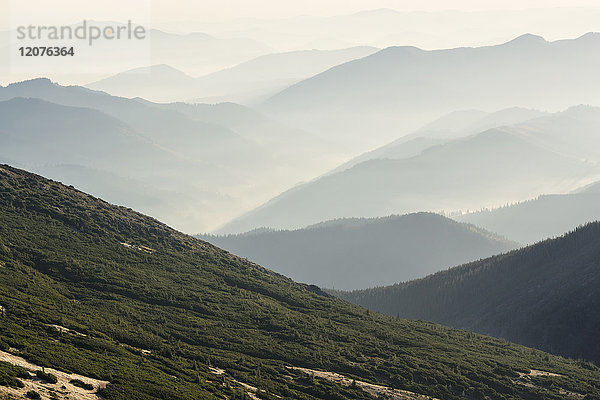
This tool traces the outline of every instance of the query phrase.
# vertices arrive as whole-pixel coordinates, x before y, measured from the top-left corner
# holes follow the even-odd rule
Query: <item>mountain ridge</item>
[[[583,225],[589,222],[600,219],[600,194],[594,191],[598,183],[588,185],[588,190],[574,193],[542,195],[534,199],[493,209],[487,209],[455,216],[452,218],[458,221],[476,224],[525,244],[532,244],[550,238],[561,236],[574,226]]]
[[[40,78],[0,87],[0,101],[21,97],[43,100],[64,107],[80,107],[92,109],[119,120],[150,143],[156,151],[148,152],[145,162],[146,168],[130,169],[127,164],[127,155],[118,143],[100,143],[102,149],[106,149],[105,158],[114,160],[120,154],[120,159],[113,164],[102,160],[102,155],[91,152],[94,165],[84,157],[74,160],[79,153],[73,149],[84,145],[76,141],[63,141],[63,145],[55,151],[39,153],[46,163],[40,163],[30,154],[28,146],[35,148],[52,145],[52,137],[42,135],[45,131],[64,136],[57,127],[70,128],[73,139],[82,136],[81,132],[100,131],[96,126],[88,127],[85,119],[72,116],[46,118],[43,112],[31,112],[27,115],[27,103],[19,113],[21,126],[36,124],[40,140],[22,146],[11,154],[3,154],[5,159],[46,174],[57,172],[43,167],[65,164],[105,169],[126,179],[142,180],[162,203],[175,204],[172,208],[147,208],[145,204],[122,202],[123,196],[115,197],[104,191],[97,191],[89,182],[84,185],[86,190],[155,215],[188,232],[212,229],[234,217],[236,213],[260,204],[295,182],[305,180],[336,164],[339,156],[328,143],[324,143],[303,131],[291,128],[246,107],[229,104],[205,105],[158,104],[136,99],[128,99],[77,86],[62,86],[44,78]],[[103,134],[110,139],[115,134],[107,130],[93,139],[100,142]],[[59,174],[52,177],[63,181],[73,174]],[[141,149],[132,148],[132,155],[143,155]],[[9,127],[0,125],[5,134],[11,134]],[[84,179],[80,175],[73,183],[79,184]],[[160,150],[162,157],[155,154]]]
[[[442,216],[430,212],[368,219],[364,218],[338,219],[319,223],[295,230],[280,230],[258,229],[243,234],[222,236],[202,235],[195,236],[292,278],[296,281],[310,283],[322,287],[333,287],[343,290],[360,289],[422,277],[445,268],[515,249],[519,245],[473,225],[457,224]]]
[[[222,102],[226,101],[253,105],[261,102],[267,97],[303,79],[355,58],[360,58],[375,52],[377,48],[365,46],[357,46],[333,51],[313,50],[291,51],[266,54],[211,73],[193,77],[166,64],[132,69],[86,85],[86,87],[128,97],[143,97],[149,100],[162,102],[185,101],[191,103]]]
[[[505,254],[442,271],[421,279],[396,285],[349,293],[338,293],[342,297],[372,309],[408,318],[423,319],[491,335],[566,356],[586,359],[598,363],[600,359],[600,347],[593,338],[600,323],[595,308],[600,301],[600,294],[596,285],[600,278],[600,269],[597,261],[600,250],[597,239],[600,235],[600,222],[594,222],[578,228],[556,239],[551,239]]]
[[[369,217],[425,211],[439,212],[482,208],[494,204],[511,203],[510,197],[530,198],[545,192],[569,191],[578,186],[584,177],[592,177],[597,175],[596,165],[568,157],[536,145],[525,138],[507,129],[495,128],[478,134],[434,146],[411,158],[394,160],[386,159],[368,160],[349,169],[322,177],[284,192],[256,209],[237,218],[218,229],[215,233],[239,233],[259,227],[284,228],[294,228],[330,219],[360,216]]]
[[[265,101],[262,109],[280,119],[316,133],[342,138],[368,129],[374,133],[369,141],[356,139],[356,145],[375,147],[418,128],[431,119],[452,111],[471,108],[498,109],[515,106],[557,110],[581,103],[598,104],[597,85],[592,66],[600,66],[600,60],[596,51],[600,45],[600,36],[592,35],[573,39],[550,42],[524,37],[501,45],[439,50],[422,50],[405,46],[387,48],[367,57],[338,66],[288,88]]]

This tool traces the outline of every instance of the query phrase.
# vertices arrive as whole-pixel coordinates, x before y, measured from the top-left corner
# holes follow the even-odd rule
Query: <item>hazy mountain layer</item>
[[[558,195],[544,195],[532,200],[499,208],[455,216],[454,220],[475,224],[498,233],[506,237],[521,243],[531,244],[548,238],[562,235],[577,226],[585,224],[593,221],[600,220],[600,193],[590,191],[581,193]]]
[[[143,172],[153,163],[163,166],[174,163],[177,157],[153,143],[121,121],[96,110],[77,107],[67,107],[37,99],[14,98],[0,103],[0,128],[2,144],[0,151],[11,158],[19,158],[22,162],[43,165],[61,160],[65,163],[85,163],[89,165],[116,170],[127,169],[138,175]]]
[[[91,89],[101,90],[115,95],[127,97],[141,97],[152,101],[165,102],[182,101],[215,103],[224,101],[248,104],[256,104],[293,84],[340,64],[369,55],[379,50],[373,47],[355,47],[331,51],[312,50],[276,53],[265,55],[213,73],[194,78],[167,65],[158,65],[126,71],[87,85]]]
[[[333,172],[345,170],[362,162],[374,159],[400,159],[416,156],[426,149],[452,140],[469,136],[489,129],[513,125],[544,116],[549,114],[538,111],[514,107],[493,112],[487,112],[475,110],[456,111],[437,119],[412,133],[397,139],[390,143],[361,155],[336,168]]]
[[[196,79],[168,65],[162,65],[137,68],[123,72],[86,85],[85,86],[94,90],[100,90],[116,96],[121,96],[130,98],[141,97],[153,101],[181,101],[189,98],[195,91]]]
[[[92,108],[119,119],[147,137],[156,144],[177,152],[187,157],[196,157],[201,156],[205,161],[217,159],[214,153],[218,148],[221,153],[220,158],[230,157],[237,152],[248,150],[248,145],[236,133],[221,126],[215,125],[192,119],[180,113],[170,110],[158,110],[134,100],[111,96],[103,92],[94,91],[78,86],[62,86],[53,83],[46,79],[35,79],[28,81],[12,84],[5,87],[0,87],[0,99],[5,100],[17,97],[37,98],[65,106]]]
[[[338,65],[373,54],[379,49],[367,45],[336,50],[307,50],[276,53],[263,56],[245,62],[233,67],[198,78],[198,86],[199,90],[195,96],[196,101],[231,101],[246,104],[258,104],[275,94],[300,81],[311,77]]]
[[[43,78],[0,87],[0,138],[4,145],[0,150],[3,159],[63,181],[68,184],[80,184],[87,190],[117,203],[134,207],[166,220],[182,229],[194,232],[213,229],[243,211],[258,205],[296,183],[319,174],[339,162],[335,150],[305,132],[285,126],[245,107],[232,104],[208,105],[158,104],[136,99],[126,99],[76,86],[63,87]],[[148,202],[138,202],[139,196],[124,195],[122,180],[138,181],[132,186],[142,188],[141,195],[162,206],[148,207]],[[97,173],[112,174],[116,179],[113,186],[108,178],[98,181]],[[77,171],[65,172],[65,165],[73,166]],[[20,99],[16,97],[35,98],[45,100]],[[95,176],[85,177],[86,170]]]
[[[53,80],[72,83],[90,82],[103,79],[120,71],[126,71],[153,64],[159,65],[170,64],[176,69],[184,70],[194,76],[204,75],[274,52],[274,48],[247,37],[217,37],[194,30],[190,33],[180,34],[153,29],[144,25],[146,40],[133,45],[130,40],[119,40],[95,44],[101,47],[95,52],[80,51],[77,58],[77,68],[68,68],[64,70],[60,68],[48,68],[48,72],[40,68],[41,73],[50,75]],[[0,82],[4,84],[14,80],[31,78],[32,69],[27,67],[25,72],[9,67],[9,63],[5,63],[6,67],[0,66]],[[19,44],[14,42],[18,32],[0,31],[0,49],[5,50],[8,56],[8,48],[19,48]],[[113,27],[127,25],[128,21],[94,21],[94,25],[100,28]]]
[[[380,159],[367,161],[344,171],[325,176],[285,192],[259,208],[236,219],[220,229],[218,233],[230,233],[243,232],[259,227],[269,227],[277,229],[301,227],[324,220],[346,217],[372,217],[400,213],[428,211],[479,209],[494,204],[500,205],[534,197],[544,193],[556,193],[567,192],[597,176],[599,171],[597,165],[560,154],[534,144],[528,139],[507,129],[501,128],[429,148],[416,157],[398,160]]]
[[[121,121],[94,109],[64,106],[37,99],[14,98],[0,103],[0,157],[18,165],[103,196],[114,203],[138,208],[150,214],[164,217],[176,225],[194,229],[199,225],[211,224],[211,218],[229,212],[235,203],[231,197],[219,192],[226,182],[231,187],[243,185],[248,176],[233,173],[235,168],[221,167],[203,159],[191,159],[159,145]]]
[[[426,51],[413,47],[391,47],[359,60],[350,61],[299,83],[275,95],[266,101],[263,109],[310,131],[355,144],[357,148],[367,146],[374,147],[410,132],[427,122],[441,115],[461,109],[499,109],[516,106],[538,109],[557,110],[576,104],[600,104],[600,83],[595,72],[600,66],[600,34],[590,33],[577,39],[548,42],[539,36],[525,35],[502,45],[484,47]]]
[[[233,253],[247,258],[295,280],[325,287],[348,290],[372,287],[419,278],[446,268],[507,251],[519,246],[515,243],[509,242],[497,236],[470,225],[460,224],[436,214],[421,213],[402,216],[395,216],[373,219],[343,219],[326,222],[293,231],[269,231],[259,230],[237,235],[199,237]]]
[[[264,148],[269,149],[270,156],[274,159],[279,160],[278,169],[284,170],[292,166],[303,173],[289,171],[288,182],[307,178],[311,172],[316,173],[322,169],[321,165],[330,165],[340,158],[343,153],[342,149],[335,149],[332,143],[318,139],[311,134],[296,128],[285,125],[245,106],[233,103],[203,104],[191,104],[182,102],[161,104],[148,102],[141,99],[136,99],[150,106],[179,112],[195,120],[225,127],[235,132],[243,138]]]
[[[300,17],[272,18],[252,18],[228,21],[203,21],[199,26],[196,21],[183,25],[187,29],[199,29],[217,34],[235,32],[239,36],[252,38],[277,48],[306,48],[333,49],[352,44],[367,44],[379,47],[386,47],[392,45],[410,44],[427,49],[443,49],[464,46],[478,46],[507,41],[525,32],[538,32],[549,37],[570,37],[598,28],[597,22],[600,17],[600,11],[593,7],[578,7],[574,4],[566,3],[557,7],[543,7],[539,5],[531,8],[503,9],[504,3],[499,8],[481,10],[439,9],[432,8],[425,11],[400,10],[392,8],[365,9],[358,12],[324,16],[304,15]],[[172,24],[172,29],[182,29],[182,22],[178,21]],[[398,3],[388,3],[399,6]]]

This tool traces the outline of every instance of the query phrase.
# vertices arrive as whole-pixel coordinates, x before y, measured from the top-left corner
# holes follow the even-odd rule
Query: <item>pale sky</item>
[[[382,8],[389,8],[400,11],[428,11],[453,10],[469,11],[501,9],[543,8],[554,7],[599,6],[597,0],[449,0],[304,0],[281,0],[277,1],[269,0],[216,0],[195,2],[183,0],[153,0],[154,18],[163,22],[182,18],[181,10],[185,10],[185,14],[188,19],[207,20],[225,20],[244,17],[267,18],[278,18],[302,15],[328,16],[353,13],[361,11]]]
[[[21,26],[35,25],[44,26],[79,24],[84,20],[107,21],[125,23],[130,20],[135,24],[179,34],[202,32],[221,40],[240,39],[253,41],[264,48],[264,53],[252,53],[251,58],[273,52],[313,49],[329,50],[360,46],[372,46],[380,48],[397,45],[409,45],[428,50],[453,47],[492,45],[506,42],[525,33],[539,34],[548,40],[575,38],[592,31],[600,32],[600,0],[321,0],[107,0],[94,2],[77,0],[0,0],[0,83],[5,83],[40,75],[50,76],[58,80],[74,84],[88,83],[127,70],[155,64],[168,64],[192,76],[201,76],[249,60],[237,55],[245,52],[233,45],[223,50],[229,52],[231,60],[209,62],[187,59],[184,53],[165,58],[158,57],[156,52],[144,51],[145,57],[122,57],[115,53],[104,54],[102,59],[109,61],[108,67],[100,63],[82,63],[83,48],[79,53],[79,63],[67,65],[76,66],[81,76],[77,76],[61,67],[54,70],[39,67],[41,59],[29,64],[35,69],[35,73],[29,73],[20,65],[14,65],[16,48],[12,49],[7,44],[11,36],[1,32]],[[306,18],[284,19],[302,16],[325,17],[346,15],[386,8],[400,12],[420,11],[433,12],[425,15],[398,14],[391,18],[386,13],[384,18]],[[450,9],[461,13],[432,14]],[[11,64],[10,74],[1,71]],[[357,19],[361,21],[360,30],[355,23]],[[473,14],[478,11],[492,11]]]
[[[0,28],[5,29],[12,25],[10,19],[11,4],[19,9],[27,9],[27,18],[35,24],[38,19],[44,23],[64,24],[79,22],[82,18],[100,20],[136,20],[145,19],[147,15],[151,15],[151,21],[141,21],[141,23],[152,23],[157,25],[177,21],[225,21],[238,18],[281,18],[302,15],[327,16],[346,14],[381,8],[389,8],[400,11],[436,11],[445,10],[478,11],[483,10],[564,7],[600,7],[597,0],[422,0],[418,1],[400,0],[237,0],[108,0],[93,2],[73,0],[0,0]]]

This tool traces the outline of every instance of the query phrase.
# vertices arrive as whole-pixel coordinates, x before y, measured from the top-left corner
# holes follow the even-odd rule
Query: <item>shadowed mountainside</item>
[[[258,230],[238,235],[215,236],[207,235],[198,237],[238,255],[242,256],[292,278],[297,281],[346,290],[360,289],[420,278],[448,267],[515,249],[519,245],[470,225],[460,224],[436,214],[420,213],[416,214],[369,219],[343,219],[325,222],[297,230],[289,231]]]
[[[338,293],[341,297],[374,310],[402,317],[433,321],[454,327],[491,335],[565,356],[600,362],[600,346],[596,335],[600,327],[600,315],[597,311],[600,304],[600,223],[594,222],[557,239],[549,240],[503,255],[493,257],[438,273],[422,279],[396,285],[348,293]]]

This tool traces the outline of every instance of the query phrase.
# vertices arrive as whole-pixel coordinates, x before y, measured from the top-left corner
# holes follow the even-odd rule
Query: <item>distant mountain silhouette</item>
[[[175,223],[184,224],[186,220],[199,224],[206,223],[202,215],[193,211],[200,203],[204,209],[220,212],[220,207],[231,207],[231,200],[216,191],[220,180],[235,182],[236,177],[201,160],[190,160],[166,150],[121,121],[94,109],[64,106],[37,99],[14,98],[0,103],[0,158],[20,166],[46,175],[71,185],[76,185],[92,192],[101,193],[106,199],[115,203],[140,208],[151,214],[165,216]],[[201,174],[197,171],[211,171],[211,174]],[[182,194],[181,188],[187,188]]]
[[[210,105],[157,104],[139,99],[127,99],[77,86],[61,86],[46,79],[36,79],[0,87],[0,110],[6,117],[0,121],[0,131],[5,144],[0,150],[3,159],[70,184],[77,184],[91,192],[123,205],[129,205],[166,220],[182,229],[194,232],[211,229],[232,218],[241,211],[258,205],[297,182],[321,173],[337,163],[336,154],[327,143],[323,143],[305,132],[287,127],[248,108],[232,104]],[[125,180],[135,181],[130,187],[143,188],[138,196],[127,196]],[[160,208],[146,206],[149,204],[162,204]],[[133,200],[145,198],[142,204]]]
[[[397,160],[383,159],[369,160],[344,171],[325,176],[309,183],[298,186],[278,196],[262,206],[236,219],[219,229],[218,233],[240,233],[259,227],[286,229],[301,227],[323,220],[355,216],[372,217],[400,213],[427,211],[480,209],[495,203],[499,205],[535,197],[542,193],[562,193],[572,190],[587,178],[599,176],[598,166],[538,146],[507,128],[499,128],[429,148],[416,157]]]
[[[317,50],[309,50],[267,54],[209,74],[194,78],[168,65],[159,65],[131,70],[85,85],[90,88],[105,91],[114,95],[129,97],[142,97],[150,100],[163,102],[182,101],[211,103],[229,101],[251,104],[257,103],[298,82],[342,63],[367,56],[379,49],[372,47],[354,47],[345,49],[327,51]]]
[[[140,97],[157,101],[170,101],[187,99],[193,91],[196,84],[196,79],[168,65],[163,64],[129,70],[86,85],[90,89],[105,91],[113,95],[128,97]]]
[[[108,77],[119,71],[127,71],[153,65],[170,65],[193,76],[205,75],[276,51],[274,48],[251,38],[245,37],[217,37],[201,32],[194,32],[181,34],[154,29],[145,25],[145,40],[134,45],[128,40],[114,40],[110,42],[110,56],[77,57],[77,68],[59,68],[39,69],[37,73],[46,73],[54,80],[69,82],[94,82]],[[8,63],[3,64],[0,69],[6,79],[14,80],[32,78],[28,73],[36,70],[21,71],[17,68],[8,69]],[[15,43],[10,46],[10,38],[16,38],[16,26],[14,31],[0,32],[0,49],[8,51]],[[109,27],[126,26],[129,21],[95,21],[88,19],[88,24],[92,23],[101,29]]]
[[[280,231],[260,230],[238,235],[224,236],[199,235],[199,237],[231,252],[247,258],[296,280],[321,286],[349,290],[376,286],[418,278],[448,267],[514,249],[519,246],[471,225],[460,224],[436,214],[421,213],[417,214],[370,219],[344,219],[331,221],[292,231]]]
[[[474,224],[498,233],[506,237],[521,243],[530,244],[552,237],[556,237],[564,234],[576,226],[582,225],[593,221],[600,220],[600,192],[597,184],[579,193],[556,195],[543,195],[535,199],[495,209],[481,211],[455,216],[455,220]]]
[[[198,76],[220,70],[228,66],[237,64],[276,51],[271,47],[253,39],[241,37],[221,38],[213,36],[200,32],[194,32],[186,34],[177,34],[154,29],[149,31],[150,49],[152,53],[152,60],[156,65],[167,64],[189,72],[192,76]]]
[[[247,146],[235,132],[222,127],[194,120],[174,111],[152,108],[137,101],[109,95],[103,92],[95,91],[78,86],[63,86],[53,83],[47,79],[42,78],[13,84],[0,88],[0,100],[6,100],[16,97],[24,97],[37,98],[58,104],[67,106],[92,108],[117,118],[143,134],[157,144],[178,152],[186,156],[198,157],[200,152],[204,151],[204,157],[210,157],[214,154],[214,146],[227,148],[230,152],[223,152],[222,157],[232,153]]]
[[[3,143],[0,152],[13,158],[19,158],[23,164],[40,165],[62,160],[66,163],[85,163],[105,168],[120,169],[125,168],[139,172],[148,168],[150,160],[160,164],[161,160],[174,158],[172,154],[163,150],[119,120],[96,110],[87,108],[63,106],[37,99],[14,98],[0,103],[0,132]]]
[[[285,157],[288,163],[300,158],[305,163],[310,160],[310,164],[319,164],[314,159],[323,156],[323,149],[327,148],[328,155],[336,155],[335,149],[331,149],[331,143],[318,139],[309,133],[296,128],[285,125],[254,110],[245,106],[230,102],[214,104],[192,104],[180,102],[174,103],[153,103],[140,99],[136,99],[150,106],[179,112],[195,120],[224,127],[233,131],[246,140],[267,147],[273,157]]]
[[[271,19],[254,19],[236,20],[226,24],[228,30],[234,31],[239,35],[267,43],[279,48],[311,48],[327,49],[347,47],[351,44],[368,44],[380,47],[405,44],[409,44],[426,49],[445,49],[463,46],[477,46],[506,42],[525,32],[536,32],[555,35],[559,28],[563,35],[573,32],[583,32],[598,29],[597,22],[600,18],[600,11],[593,7],[576,7],[569,2],[556,7],[540,7],[507,9],[507,7],[496,7],[485,10],[459,10],[454,6],[447,9],[420,11],[381,9],[331,15],[326,17],[305,15],[300,18],[294,17]],[[404,8],[398,2],[388,4]],[[173,27],[181,27],[180,22]],[[192,29],[195,25],[190,25],[188,29]]]
[[[364,145],[373,146],[410,132],[429,120],[458,109],[500,109],[517,105],[522,107],[553,110],[566,108],[574,104],[598,104],[600,100],[600,84],[596,72],[600,67],[600,34],[590,33],[577,39],[548,42],[539,36],[525,35],[502,45],[484,47],[426,51],[413,47],[391,47],[359,60],[350,61],[299,83],[273,96],[264,103],[264,110],[310,131],[336,138],[341,142],[353,140],[357,148]],[[369,135],[357,134],[367,131]]]
[[[580,105],[569,108],[565,111],[534,119],[510,126],[509,131],[517,134],[535,144],[561,154],[579,159],[584,159],[596,162],[600,161],[600,119],[600,107]]]
[[[435,145],[444,143],[450,140],[464,137],[490,129],[524,122],[533,119],[548,115],[543,112],[515,107],[493,112],[487,112],[475,110],[456,111],[439,118],[410,134],[397,139],[390,143],[356,157],[335,169],[334,172],[342,171],[367,160],[378,159],[401,159],[419,155],[422,151]]]
[[[371,309],[406,318],[434,321],[442,324],[503,338],[515,342],[572,358],[582,358],[600,363],[600,342],[596,339],[600,328],[600,263],[600,223],[596,222],[585,226],[561,238],[545,241],[530,247],[444,271],[419,280],[391,286],[347,293],[337,293],[342,297]]]
[[[593,194],[600,193],[600,182],[596,182],[591,184],[590,184],[578,189],[573,192],[575,194],[580,193]]]
[[[265,55],[226,69],[198,78],[198,91],[195,97],[195,102],[215,102],[230,101],[253,105],[262,102],[274,94],[302,80],[323,72],[331,68],[349,61],[362,58],[372,54],[379,50],[374,47],[361,46],[335,50],[308,50],[284,52]]]

